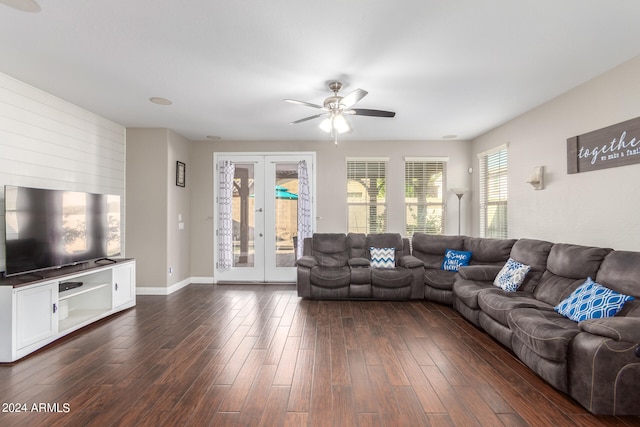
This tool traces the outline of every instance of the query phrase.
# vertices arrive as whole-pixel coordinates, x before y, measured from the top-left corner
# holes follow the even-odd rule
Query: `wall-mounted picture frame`
[[[176,167],[176,185],[181,187],[185,187],[186,183],[186,167],[185,163],[178,161],[177,160]]]

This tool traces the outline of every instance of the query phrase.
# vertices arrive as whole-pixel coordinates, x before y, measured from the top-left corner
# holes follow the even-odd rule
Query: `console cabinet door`
[[[57,334],[58,314],[57,315],[58,293],[58,282],[51,282],[47,284],[33,286],[23,289],[17,289],[15,292],[16,338],[16,348],[21,349],[28,346],[50,338]]]
[[[121,265],[113,268],[113,307],[116,308],[134,300],[135,284],[135,264],[131,263],[129,264]]]

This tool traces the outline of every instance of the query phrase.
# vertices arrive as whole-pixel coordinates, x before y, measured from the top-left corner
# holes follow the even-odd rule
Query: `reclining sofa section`
[[[380,299],[389,300],[422,299],[424,295],[422,281],[424,268],[422,261],[410,255],[409,240],[396,233],[366,234],[315,233],[312,237],[304,240],[303,256],[297,260],[297,285],[298,295],[302,297],[322,299]],[[372,248],[386,250],[384,260],[387,264],[377,268],[377,262],[372,262]]]

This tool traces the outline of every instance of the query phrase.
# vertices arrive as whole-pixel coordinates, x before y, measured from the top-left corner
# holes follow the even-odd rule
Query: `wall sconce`
[[[544,189],[544,166],[535,166],[527,182],[533,186],[535,190],[539,190]]]

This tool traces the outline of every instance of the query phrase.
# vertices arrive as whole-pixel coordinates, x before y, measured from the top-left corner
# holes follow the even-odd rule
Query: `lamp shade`
[[[323,131],[332,134],[338,134],[347,132],[351,131],[350,125],[346,118],[340,113],[336,113],[338,114],[333,114],[322,121],[319,126]]]

